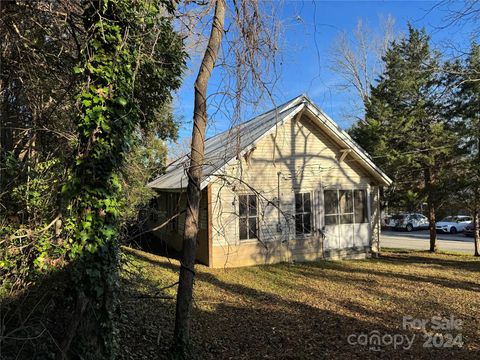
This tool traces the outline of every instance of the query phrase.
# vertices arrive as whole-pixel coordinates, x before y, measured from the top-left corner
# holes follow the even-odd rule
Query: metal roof
[[[235,127],[210,138],[205,141],[205,159],[203,169],[203,179],[201,185],[202,189],[207,186],[216,173],[221,172],[223,168],[250,149],[279,125],[289,120],[302,110],[306,109],[317,118],[335,140],[342,143],[356,154],[360,163],[369,168],[370,172],[386,185],[391,183],[390,178],[379,169],[371,160],[370,156],[354,142],[348,134],[339,128],[337,124],[327,116],[305,95],[300,95],[292,100]],[[147,185],[155,189],[170,190],[186,188],[188,180],[186,174],[189,163],[187,154],[168,165],[165,173]]]

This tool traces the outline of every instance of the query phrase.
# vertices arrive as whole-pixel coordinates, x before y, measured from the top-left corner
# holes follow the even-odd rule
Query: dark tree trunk
[[[425,183],[425,189],[427,193],[428,214],[429,226],[430,243],[430,247],[429,252],[436,252],[437,249],[436,244],[436,225],[435,200],[431,170],[428,166],[424,169]]]
[[[479,224],[480,218],[478,208],[479,207],[475,206],[473,221],[474,229],[474,256],[478,257],[479,255],[480,257],[480,231]]]
[[[180,272],[176,306],[176,313],[174,335],[174,346],[177,351],[185,352],[190,344],[190,324],[192,304],[193,283],[195,274],[194,267],[198,229],[199,207],[201,191],[200,187],[202,176],[202,166],[204,162],[204,144],[207,121],[206,100],[208,82],[216,62],[224,31],[224,24],[226,5],[225,0],[216,0],[215,10],[210,37],[199,71],[195,84],[194,110],[190,165],[188,170],[187,201],[183,245],[183,251]]]

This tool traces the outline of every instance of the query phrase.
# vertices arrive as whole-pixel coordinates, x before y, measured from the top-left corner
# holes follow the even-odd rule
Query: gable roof
[[[280,125],[291,119],[302,111],[307,112],[316,124],[343,149],[350,150],[350,156],[354,157],[362,167],[366,169],[368,173],[383,185],[389,185],[393,182],[383,171],[374,164],[371,158],[353,139],[325,114],[305,95],[301,95],[275,108],[233,128],[210,138],[205,141],[205,160],[203,168],[203,177],[201,185],[201,189],[205,188],[212,179],[230,163],[250,150],[261,140],[276,129]],[[167,190],[180,189],[186,188],[188,181],[186,171],[189,164],[188,156],[186,155],[168,165],[165,173],[148,184],[150,188]]]

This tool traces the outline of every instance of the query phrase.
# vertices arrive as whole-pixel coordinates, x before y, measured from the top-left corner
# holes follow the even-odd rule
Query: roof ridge
[[[308,99],[305,94],[301,94],[279,105],[274,108],[254,116],[248,120],[245,121],[238,124],[233,127],[223,131],[210,137],[205,139],[205,141],[207,141],[221,135],[232,131],[232,130],[241,126],[249,123],[263,116],[265,116],[270,113],[274,112],[280,108],[284,107],[290,103],[292,103],[296,100],[302,98],[302,97]],[[283,109],[283,111],[284,111],[288,109]]]
[[[208,183],[213,176],[245,151],[249,151],[258,141],[271,132],[274,127],[284,123],[285,119],[290,119],[305,109],[315,117],[330,137],[341,146],[351,148],[358,159],[375,178],[380,179],[381,183],[387,185],[392,182],[384,172],[378,167],[364,150],[334,121],[325,113],[306,95],[302,94],[286,102],[279,105],[273,109],[262,113],[238,125],[205,140],[205,162],[203,166],[204,179],[201,186]],[[183,156],[168,167],[165,173],[150,183],[149,186],[168,189],[183,188],[182,182],[186,181],[186,176],[183,167],[187,157]]]

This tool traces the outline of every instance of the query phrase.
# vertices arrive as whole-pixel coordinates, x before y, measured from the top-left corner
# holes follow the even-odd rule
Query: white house
[[[287,261],[303,261],[327,258],[364,257],[378,250],[379,223],[379,188],[391,184],[391,179],[375,165],[370,156],[309,99],[302,95],[270,111],[241,124],[233,129],[206,140],[198,243],[197,260],[210,267],[239,266]],[[187,159],[186,155],[170,165],[165,174],[148,184],[158,192],[157,203],[160,215],[151,226],[157,226],[170,218],[175,218],[154,234],[177,250],[181,250],[184,218]]]

